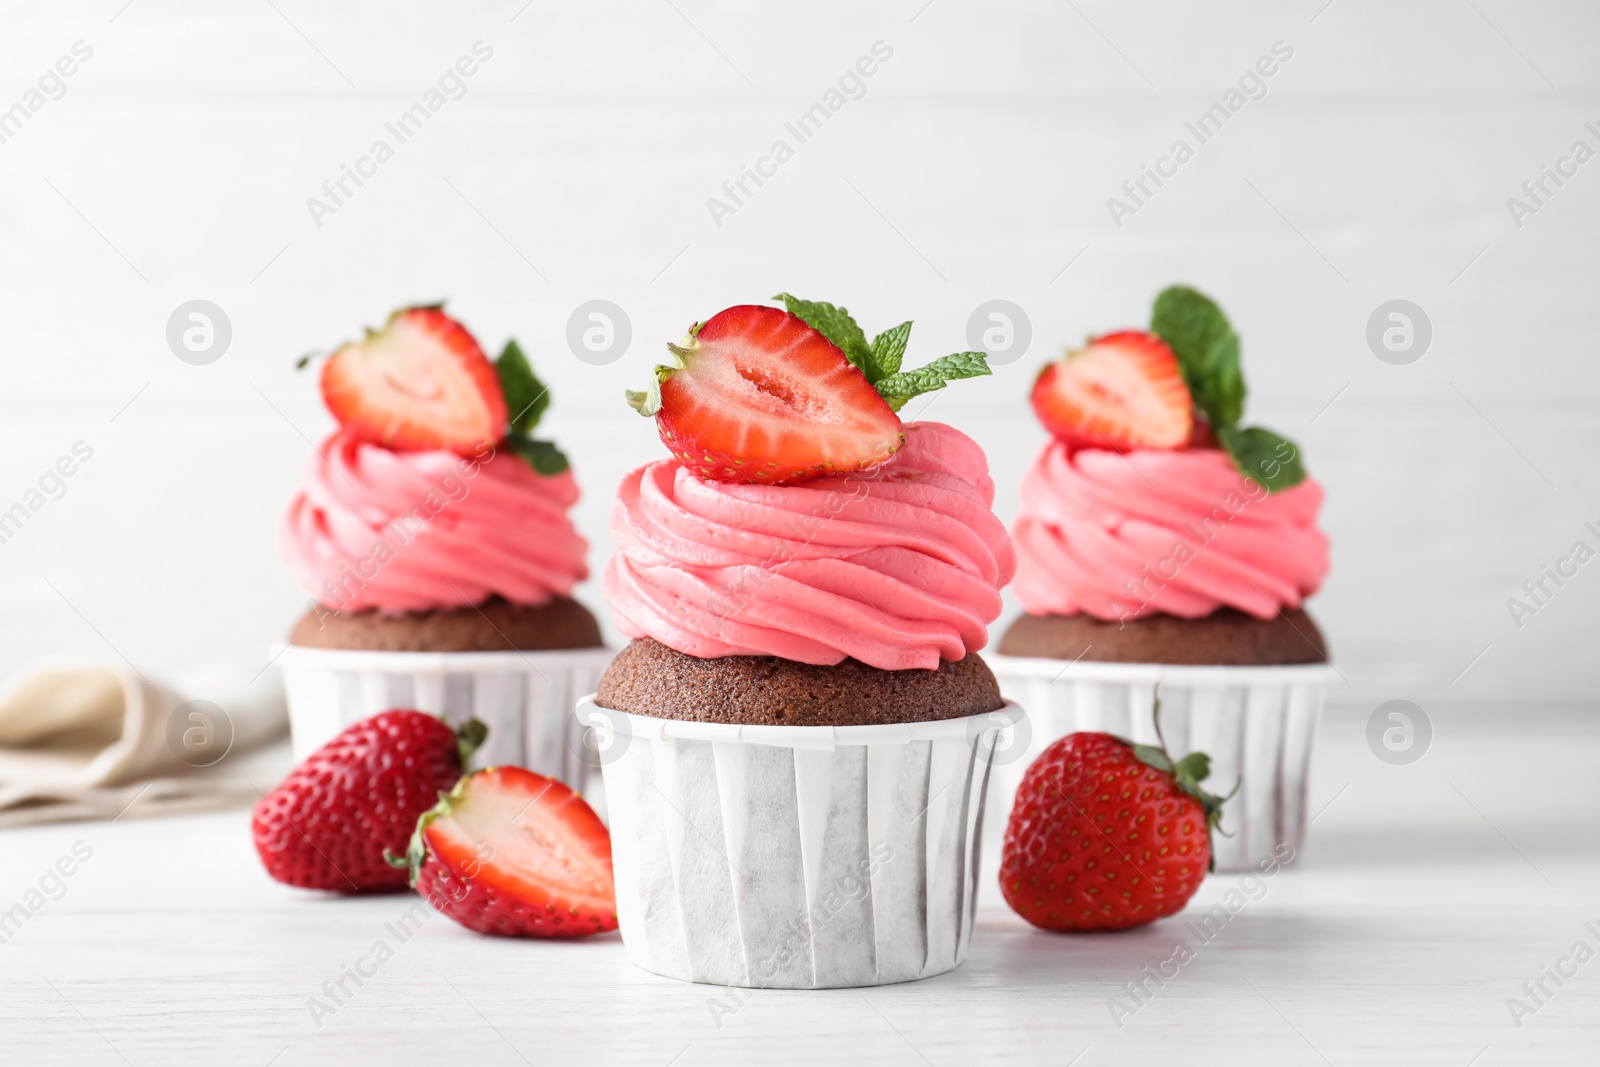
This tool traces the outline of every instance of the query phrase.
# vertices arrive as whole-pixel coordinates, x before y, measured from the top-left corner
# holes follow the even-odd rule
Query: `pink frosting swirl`
[[[1100,450],[1071,451],[1054,441],[1041,452],[1021,482],[1021,509],[1013,530],[1019,558],[1016,594],[1029,614],[1082,614],[1118,620],[1157,612],[1194,619],[1226,605],[1260,618],[1272,618],[1284,607],[1295,607],[1319,588],[1329,566],[1327,537],[1315,526],[1324,493],[1310,478],[1290,489],[1271,494],[1240,475],[1227,455],[1219,450],[1141,451],[1126,455]]]
[[[307,463],[302,487],[283,514],[278,533],[279,552],[299,585],[328,608],[349,611],[373,609],[398,612],[469,606],[497,594],[518,604],[537,605],[570,593],[574,585],[587,577],[586,544],[566,514],[580,495],[570,471],[552,476],[541,475],[516,454],[487,451],[485,456],[464,458],[447,451],[400,452],[363,442],[342,429],[329,437]]]
[[[649,637],[696,658],[767,654],[810,664],[835,665],[849,656],[880,669],[931,669],[984,647],[989,623],[1002,611],[999,590],[1015,573],[1015,554],[1006,531],[991,511],[994,489],[983,452],[973,440],[945,424],[926,422],[905,425],[905,443],[889,462],[869,472],[828,477],[786,487],[702,480],[673,460],[660,460],[631,472],[620,485],[609,525],[618,550],[605,570],[604,586],[618,629],[632,637]]]

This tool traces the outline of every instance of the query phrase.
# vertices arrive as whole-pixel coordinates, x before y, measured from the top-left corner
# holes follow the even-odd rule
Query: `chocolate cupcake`
[[[1297,847],[1303,830],[1305,779],[1312,728],[1329,674],[1325,639],[1301,604],[1319,588],[1328,568],[1328,541],[1316,524],[1323,490],[1305,475],[1297,446],[1265,429],[1239,426],[1244,394],[1236,336],[1217,305],[1192,289],[1174,287],[1157,297],[1151,332],[1128,330],[1103,336],[1046,368],[1035,383],[1032,405],[1053,437],[1024,476],[1013,534],[1020,560],[1015,591],[1026,612],[1003,635],[994,665],[1004,691],[1029,707],[1036,750],[1075,730],[1107,730],[1141,741],[1155,741],[1153,714],[1159,697],[1165,736],[1175,756],[1205,749],[1218,781],[1241,777],[1240,793],[1226,809],[1237,834],[1217,841],[1216,863],[1223,870],[1247,865],[1284,842]]]
[[[913,377],[896,375],[910,324],[868,342],[843,309],[784,298],[789,310],[736,306],[691,329],[649,391],[630,398],[653,417],[673,457],[635,470],[620,485],[610,524],[616,547],[603,583],[617,628],[634,639],[609,668],[579,715],[601,732],[622,934],[633,962],[658,974],[719,984],[800,988],[881,984],[938,974],[959,964],[971,934],[977,827],[989,769],[975,754],[1020,712],[1004,702],[980,650],[1015,565],[1009,537],[991,510],[993,487],[982,451],[967,436],[936,422],[902,424],[894,411],[905,398],[947,378],[987,372],[979,356],[946,357]]]
[[[474,715],[491,728],[475,764],[511,763],[582,786],[568,709],[577,696],[590,689],[609,658],[595,619],[570,593],[587,576],[585,543],[567,516],[579,493],[566,459],[552,443],[531,437],[550,397],[513,341],[492,364],[468,332],[436,306],[396,311],[385,327],[337,350],[321,368],[321,394],[340,425],[316,450],[279,527],[279,548],[288,568],[312,600],[291,631],[283,660],[296,756],[312,751],[352,722],[397,706],[429,711],[456,725]]]

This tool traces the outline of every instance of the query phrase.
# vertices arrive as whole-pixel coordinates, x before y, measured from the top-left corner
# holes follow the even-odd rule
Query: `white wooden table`
[[[910,985],[846,991],[737,993],[665,980],[630,967],[615,935],[571,945],[481,938],[434,916],[402,943],[395,930],[415,897],[324,898],[273,884],[256,864],[244,811],[185,818],[46,826],[1,834],[0,908],[9,908],[78,842],[93,853],[0,949],[0,1061],[8,1063],[293,1065],[317,1063],[706,1063],[791,1062],[1140,1064],[1172,1057],[1193,1064],[1594,1064],[1600,1046],[1600,962],[1586,962],[1517,1028],[1506,1003],[1582,939],[1600,949],[1600,871],[1599,718],[1588,709],[1436,712],[1433,750],[1411,767],[1384,766],[1364,746],[1365,711],[1329,711],[1317,749],[1310,848],[1203,945],[1183,924],[1239,885],[1238,876],[1213,876],[1184,916],[1126,935],[1054,936],[1029,929],[990,894],[967,962],[954,973]],[[1169,955],[1181,936],[1196,947],[1195,958],[1117,1025],[1107,1002]],[[334,1011],[316,1019],[307,1003],[314,995]],[[394,953],[380,964],[371,955],[380,940]]]

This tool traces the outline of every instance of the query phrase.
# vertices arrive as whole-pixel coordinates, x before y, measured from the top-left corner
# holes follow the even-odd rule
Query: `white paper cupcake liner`
[[[1175,759],[1199,749],[1212,757],[1208,790],[1223,795],[1239,780],[1239,792],[1224,805],[1221,826],[1230,836],[1212,835],[1217,871],[1246,870],[1285,843],[1299,853],[1306,836],[1308,769],[1313,737],[1327,687],[1338,675],[1328,664],[1273,666],[1194,666],[1082,662],[994,655],[986,657],[1006,697],[1027,708],[1028,724],[1018,730],[1023,753],[998,755],[994,837],[1001,838],[1023,772],[1051,742],[1076,731],[1101,731],[1142,743],[1157,743],[1152,707],[1159,687],[1162,732]]]
[[[413,709],[441,716],[454,727],[475,716],[489,728],[487,738],[471,759],[472,768],[505,764],[525,767],[582,791],[586,781],[581,726],[573,721],[572,708],[580,696],[593,691],[615,652],[605,648],[515,652],[409,652],[320,649],[289,645],[281,657],[296,762],[301,761],[352,723],[393,708]]]
[[[611,711],[595,704],[592,695],[578,703],[577,718],[598,732],[610,812],[619,923],[629,959],[645,970],[681,980],[744,987],[805,988],[872,986],[923,978],[949,971],[963,961],[972,933],[984,797],[990,774],[985,745],[1022,713],[1013,703],[989,715],[896,725],[835,727],[746,726],[675,721]]]

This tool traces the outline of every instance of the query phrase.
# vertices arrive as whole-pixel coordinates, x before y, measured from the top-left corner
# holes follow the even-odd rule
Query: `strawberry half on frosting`
[[[846,472],[873,467],[893,454],[902,441],[901,421],[860,370],[820,332],[784,309],[755,305],[730,307],[691,329],[680,343],[667,345],[675,364],[661,367],[653,393],[629,395],[638,411],[656,417],[661,439],[678,459],[707,479],[791,484],[831,472]]]
[[[341,346],[328,360],[321,373],[321,391],[328,408],[339,422],[362,439],[400,451],[447,450],[466,457],[500,441],[505,435],[508,415],[499,375],[472,335],[438,306],[416,306],[395,311],[382,329],[368,331],[362,340]]]
[[[1141,448],[1179,448],[1189,442],[1193,429],[1192,402],[1172,348],[1158,336],[1140,331],[1126,330],[1101,336],[1046,367],[1037,378],[1030,400],[1044,427],[1071,447],[1090,447],[1126,452]]]
[[[990,374],[983,353],[965,352],[941,357],[911,372],[900,369],[912,325],[909,321],[879,333],[871,342],[845,308],[780,294],[784,309],[755,305],[737,305],[691,327],[681,342],[667,345],[670,362],[659,365],[647,391],[627,392],[629,403],[642,414],[656,419],[661,438],[676,458],[704,479],[764,484],[794,484],[825,475],[868,470],[887,462],[904,440],[898,411],[910,398],[945,387],[947,381]]]

